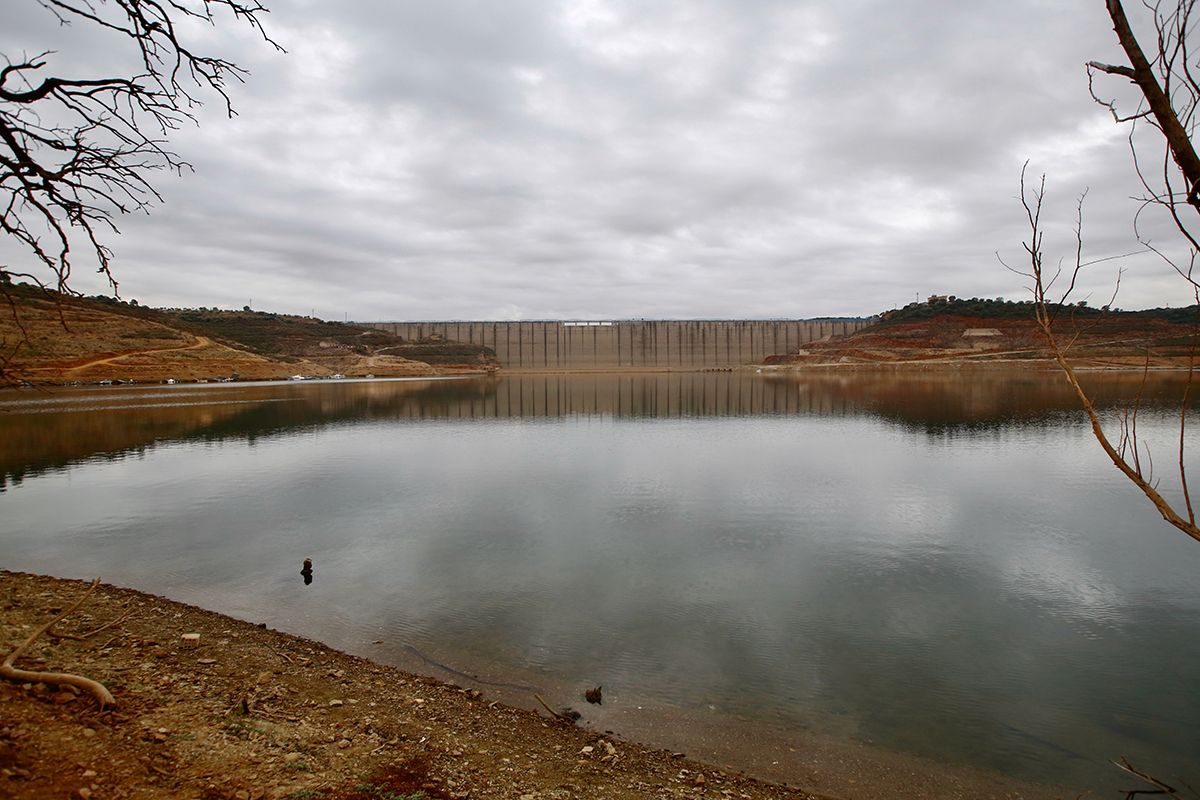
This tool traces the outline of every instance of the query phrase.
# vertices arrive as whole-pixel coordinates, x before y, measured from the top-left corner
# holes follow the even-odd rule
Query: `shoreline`
[[[347,384],[382,381],[415,380],[436,380],[485,377],[495,374],[495,370],[462,369],[427,372],[414,371],[410,372],[399,371],[389,374],[344,376],[339,378],[331,376],[307,376],[301,379],[284,376],[236,379],[189,379],[177,380],[172,378],[150,379],[69,381],[55,380],[40,380],[36,382],[24,380],[17,384],[17,388],[104,388],[177,386],[182,387],[213,386],[229,386],[330,383]],[[14,388],[10,386],[0,386],[0,388]]]
[[[686,368],[619,368],[615,367],[583,369],[525,368],[499,368],[490,374],[498,377],[534,375],[648,375],[734,373],[748,373],[778,376],[804,375],[808,373],[869,371],[888,372],[957,372],[1021,370],[1052,373],[1061,371],[1055,361],[1048,358],[1000,359],[948,358],[944,359],[920,359],[897,361],[865,361],[769,364],[746,364],[732,367]],[[1141,364],[1089,364],[1082,360],[1073,366],[1077,372],[1114,372],[1187,373],[1190,369],[1186,364],[1145,366]]]
[[[0,724],[0,784],[17,799],[53,796],[140,798],[191,796],[236,800],[367,797],[354,789],[366,784],[423,790],[430,798],[523,798],[527,800],[666,797],[799,798],[1068,797],[1076,794],[835,740],[818,732],[772,730],[770,725],[673,709],[651,709],[630,726],[627,709],[605,707],[594,728],[570,725],[526,706],[515,692],[452,683],[347,653],[308,639],[146,593],[102,584],[86,604],[59,626],[64,632],[90,629],[132,611],[131,617],[90,641],[43,638],[16,664],[24,669],[76,671],[104,682],[117,698],[118,708],[100,713],[91,697],[0,679],[0,700],[6,712]],[[0,571],[1,647],[6,653],[36,627],[70,604],[85,590],[82,581]],[[696,762],[671,749],[685,741]],[[183,633],[200,633],[198,647],[187,646]],[[657,747],[626,740],[625,736],[656,741]],[[571,704],[586,713],[589,708],[579,696]],[[578,693],[564,689],[551,702]],[[711,766],[735,759],[736,767]]]
[[[329,376],[306,376],[302,381],[285,375],[227,380],[148,378],[110,381],[21,378],[20,373],[14,374],[14,384],[0,388],[68,388],[178,386],[313,383],[358,383],[399,379],[502,378],[507,376],[572,375],[588,376],[613,375],[649,376],[655,375],[727,373],[749,373],[773,376],[797,376],[835,372],[889,372],[893,373],[1026,371],[1051,373],[1061,371],[1055,361],[1049,358],[999,358],[980,355],[886,361],[863,360],[743,364],[733,366],[673,368],[665,367],[529,368],[434,367],[429,371],[390,370],[369,376],[349,375],[339,379]],[[1082,358],[1072,365],[1078,373],[1188,373],[1192,368],[1185,364],[1127,364]]]

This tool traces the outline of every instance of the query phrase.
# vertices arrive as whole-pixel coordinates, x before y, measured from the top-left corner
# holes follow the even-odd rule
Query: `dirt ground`
[[[454,364],[436,368],[426,363],[388,354],[362,354],[338,348],[318,349],[321,354],[302,357],[270,357],[151,320],[76,301],[58,304],[47,298],[24,297],[16,313],[0,314],[0,378],[36,384],[95,383],[106,380],[158,383],[171,379],[188,382],[237,376],[242,380],[284,379],[292,375],[328,376],[339,373],[354,377],[370,374],[385,377],[433,375],[455,370]],[[474,363],[457,368],[484,371],[485,367]]]
[[[604,731],[552,718],[547,712],[512,707],[479,690],[406,672],[332,649],[319,643],[140,592],[101,584],[79,609],[32,642],[12,664],[23,670],[68,672],[101,681],[115,696],[116,706],[101,710],[92,695],[44,682],[0,680],[0,799],[196,798],[200,800],[486,800],[572,800],[586,798],[689,798],[717,800],[816,800],[884,798],[899,800],[1079,800],[1080,792],[1025,784],[996,775],[810,736],[800,738],[757,726],[705,731],[705,721],[681,716],[673,725],[689,729],[676,743],[733,768],[702,763],[681,753],[641,745]],[[0,655],[6,656],[86,593],[87,583],[0,570]],[[581,686],[573,704],[591,716],[608,706],[587,706]],[[715,740],[741,740],[736,756],[711,744]],[[795,769],[776,767],[780,753],[788,753]],[[755,780],[740,769],[777,781]]]
[[[339,652],[313,642],[139,592],[101,585],[82,607],[53,628],[53,633],[82,635],[116,620],[120,621],[84,639],[41,635],[14,663],[20,669],[77,673],[99,680],[115,695],[116,708],[101,710],[93,696],[45,683],[0,680],[0,799],[45,800],[52,798],[200,798],[204,800],[312,799],[317,800],[377,800],[503,798],[514,800],[565,800],[569,798],[812,798],[799,790],[768,784],[529,711],[502,705],[473,690],[406,673]],[[43,624],[71,606],[88,588],[81,582],[0,571],[0,653],[9,654]],[[194,644],[184,634],[200,634]]]
[[[1004,368],[1020,365],[1038,369],[1057,369],[1030,311],[1029,317],[1010,319],[966,316],[947,313],[931,318],[869,327],[849,336],[806,343],[795,352],[768,356],[764,364],[802,369],[878,365],[929,368],[995,367]],[[1116,316],[1076,327],[1064,321],[1059,335],[1075,367],[1122,370],[1148,368],[1187,369],[1192,362],[1194,327],[1164,320]]]

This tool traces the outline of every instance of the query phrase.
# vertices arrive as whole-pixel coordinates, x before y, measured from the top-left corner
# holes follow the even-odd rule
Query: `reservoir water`
[[[1200,545],[1168,526],[1104,458],[1061,378],[1053,373],[844,373],[779,376],[739,373],[520,375],[485,379],[131,387],[0,392],[0,568],[82,578],[94,576],[276,627],[527,703],[535,693],[585,712],[585,723],[738,763],[739,747],[689,741],[710,731],[769,731],[742,765],[800,783],[822,767],[803,762],[805,736],[1019,780],[1104,791],[1129,784],[1108,760],[1123,756],[1167,781],[1200,782]],[[1088,377],[1103,410],[1115,420],[1139,392],[1138,430],[1171,497],[1182,378],[1125,374]],[[603,683],[605,706],[588,707],[578,693]],[[310,585],[298,573],[305,556],[316,564]]]

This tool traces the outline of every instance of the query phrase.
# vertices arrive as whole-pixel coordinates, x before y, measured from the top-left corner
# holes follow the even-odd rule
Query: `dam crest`
[[[764,320],[586,320],[369,322],[363,324],[415,342],[440,339],[490,347],[504,369],[697,369],[728,368],[760,362],[768,356],[793,352],[809,342],[850,335],[876,320],[869,318],[823,318]]]

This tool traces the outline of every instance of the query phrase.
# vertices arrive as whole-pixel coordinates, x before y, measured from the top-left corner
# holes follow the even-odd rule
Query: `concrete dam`
[[[827,318],[802,320],[631,320],[607,321],[449,321],[360,323],[415,342],[435,338],[491,347],[504,369],[611,369],[692,370],[734,367],[761,362],[768,355],[792,352],[812,341],[849,335],[875,321],[862,318]]]

